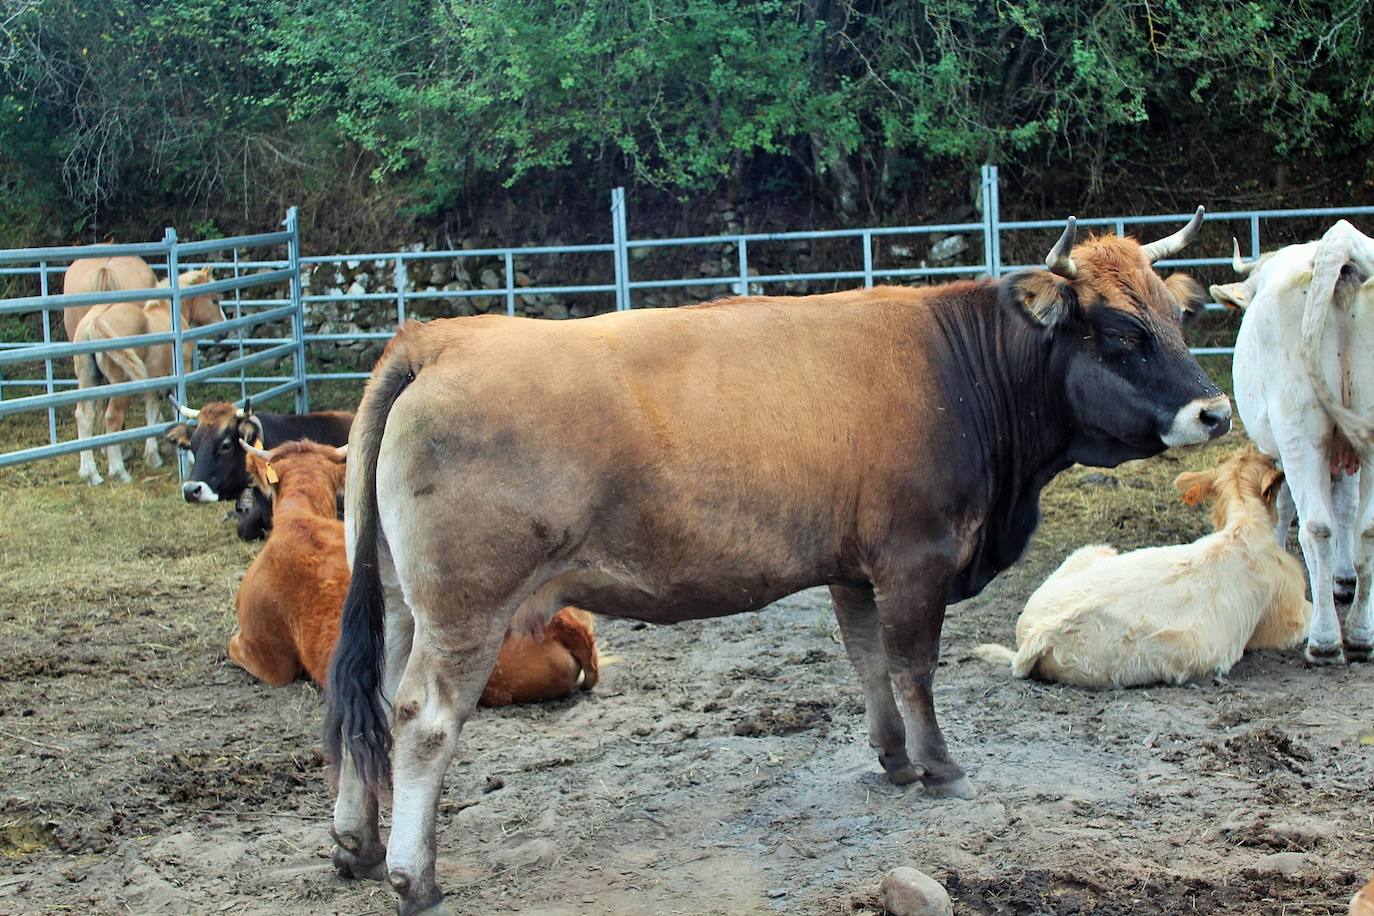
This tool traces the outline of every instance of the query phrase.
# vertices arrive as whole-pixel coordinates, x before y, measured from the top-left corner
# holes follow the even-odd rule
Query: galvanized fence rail
[[[31,411],[47,413],[47,444],[0,452],[0,467],[163,435],[178,420],[174,418],[83,438],[60,438],[56,410],[83,402],[155,392],[173,393],[181,403],[187,403],[189,385],[234,381],[241,389],[240,403],[250,394],[259,401],[294,393],[297,410],[308,409],[302,330],[304,326],[299,274],[299,229],[296,211],[292,207],[278,232],[194,242],[180,242],[174,229],[167,229],[161,241],[149,243],[0,250],[0,269],[9,274],[35,274],[40,294],[0,299],[0,316],[38,316],[42,341],[12,342],[0,346],[0,370],[42,363],[42,379],[6,377],[5,387],[39,387],[43,393],[0,399],[0,419]],[[52,313],[69,307],[130,302],[142,303],[153,298],[170,301],[169,330],[162,332],[76,343],[52,341]],[[71,260],[136,255],[152,261],[167,274],[167,287],[60,295],[50,295],[51,274],[64,272]],[[74,379],[58,377],[55,367],[75,357],[130,348],[170,347],[171,371],[163,376],[78,388]],[[211,256],[246,248],[284,248],[286,259],[256,274],[235,270],[232,277],[182,287],[182,270]],[[194,328],[183,323],[183,305],[188,298],[227,293],[235,297],[233,318]],[[211,342],[221,347],[230,333],[238,339],[238,356],[210,365],[184,365],[184,344]],[[285,298],[261,301],[263,307],[243,311],[241,291],[284,285]],[[247,374],[253,367],[290,359],[294,372],[290,377],[260,379]],[[290,322],[289,338],[244,338],[244,331],[270,322]],[[264,385],[250,393],[249,385]]]
[[[191,373],[191,380],[238,385],[241,401],[253,385],[273,386],[254,394],[255,399],[292,390],[304,408],[310,382],[365,379],[365,371],[326,371],[309,368],[309,358],[324,346],[389,339],[419,304],[500,296],[506,315],[517,315],[526,296],[609,297],[617,311],[638,306],[648,292],[679,289],[699,295],[829,288],[839,285],[992,276],[1030,265],[1005,257],[1004,250],[1025,252],[1046,249],[1063,226],[1063,216],[1033,220],[1001,220],[999,176],[995,165],[981,169],[978,220],[941,224],[767,233],[737,233],[637,240],[629,234],[626,196],[622,188],[611,191],[609,243],[557,246],[500,247],[443,251],[395,251],[301,257],[293,210],[287,221],[290,240],[286,259],[240,260],[239,250],[282,233],[178,246],[184,266],[201,266],[186,257],[232,250],[233,261],[214,265],[234,272],[234,278],[291,278],[286,298],[243,298],[241,291],[270,281],[265,279],[224,286],[234,292],[233,317],[223,328],[234,331],[238,358]],[[1196,256],[1161,261],[1163,268],[1230,268],[1230,237],[1242,238],[1251,258],[1263,249],[1318,235],[1336,218],[1374,216],[1374,206],[1226,211],[1206,213],[1203,238],[1189,251]],[[853,245],[849,266],[838,269],[761,273],[756,267],[760,248],[820,242]],[[442,259],[499,265],[499,283],[481,289],[420,289],[414,278],[427,262]],[[726,251],[734,264],[715,275],[651,277],[637,262],[656,251],[696,249]],[[316,308],[335,303],[375,303],[385,312],[373,331],[309,331],[308,319]],[[593,282],[539,282],[522,286],[517,264],[551,255],[563,266],[587,257],[597,261],[600,278]],[[358,293],[320,291],[320,279],[333,264],[367,263],[389,274],[391,288]],[[42,355],[52,343],[45,323],[43,340],[0,346],[0,400],[17,387],[39,388],[47,400],[75,381],[54,374],[48,358],[43,379],[4,379],[6,346]],[[1078,226],[1146,236],[1166,234],[1192,214],[1084,217]],[[40,250],[0,252],[0,274],[33,274],[46,297],[54,275],[65,271]],[[920,259],[912,242],[938,235],[970,238],[963,261],[931,264]],[[282,319],[290,308],[290,337],[244,337],[245,328]],[[249,375],[248,370],[280,356],[292,350],[292,374]],[[165,271],[172,261],[164,242],[103,248],[165,257],[156,267]],[[1227,356],[1232,346],[1194,347],[1199,356]],[[310,269],[316,278],[309,293],[302,290],[301,271]],[[198,339],[200,349],[224,344]],[[26,399],[28,404],[49,406],[46,400]],[[69,249],[90,255],[94,248]]]

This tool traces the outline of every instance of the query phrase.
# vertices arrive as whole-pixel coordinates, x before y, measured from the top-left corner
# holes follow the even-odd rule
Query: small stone
[[[552,841],[542,838],[536,838],[495,850],[490,855],[490,861],[496,866],[511,869],[533,866],[545,867],[554,863],[559,857],[560,847]]]
[[[787,890],[783,888],[775,888],[767,891],[767,897],[775,899],[785,897],[787,894]]]
[[[899,867],[891,871],[883,880],[880,888],[886,910],[892,916],[953,916],[953,907],[949,893],[934,879],[913,867]]]
[[[952,235],[932,245],[929,252],[929,258],[933,261],[945,261],[953,259],[967,249],[967,242],[962,235]]]
[[[505,784],[503,778],[493,775],[487,778],[483,791],[488,793],[502,789]]]
[[[1255,864],[1254,869],[1260,873],[1274,873],[1286,877],[1292,877],[1304,871],[1313,858],[1309,855],[1301,852],[1279,852],[1262,857]]]

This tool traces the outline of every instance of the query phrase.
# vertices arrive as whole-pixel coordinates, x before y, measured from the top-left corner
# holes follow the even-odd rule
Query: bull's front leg
[[[891,782],[901,785],[916,781],[921,775],[911,764],[907,751],[905,727],[894,697],[887,657],[883,650],[879,624],[879,614],[872,587],[831,586],[830,590],[845,648],[863,686],[870,744],[878,753],[880,763]]]
[[[947,597],[946,577],[934,572],[936,564],[914,563],[905,575],[893,576],[877,583],[876,595],[883,647],[897,695],[904,703],[912,730],[912,746],[924,786],[931,796],[972,799],[977,792],[963,770],[950,756],[936,717],[933,700],[933,680],[939,656],[939,644]]]

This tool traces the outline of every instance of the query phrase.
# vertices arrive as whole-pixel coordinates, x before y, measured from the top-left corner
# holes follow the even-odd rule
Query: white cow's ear
[[[1243,311],[1247,308],[1251,300],[1252,292],[1248,284],[1244,282],[1238,282],[1227,284],[1214,284],[1209,287],[1210,294],[1217,303],[1227,307]]]

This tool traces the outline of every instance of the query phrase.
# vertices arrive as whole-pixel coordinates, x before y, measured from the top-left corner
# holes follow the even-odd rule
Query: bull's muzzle
[[[1230,428],[1232,409],[1229,399],[1224,394],[1213,397],[1191,401],[1177,412],[1170,427],[1161,437],[1165,447],[1201,444],[1226,433]]]

